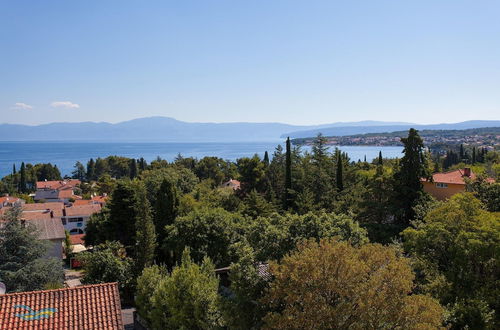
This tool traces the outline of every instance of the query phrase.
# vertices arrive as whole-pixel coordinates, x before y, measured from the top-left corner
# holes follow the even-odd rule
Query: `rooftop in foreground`
[[[77,287],[52,290],[12,293],[0,295],[0,329],[123,329],[120,300],[117,283],[104,283]]]

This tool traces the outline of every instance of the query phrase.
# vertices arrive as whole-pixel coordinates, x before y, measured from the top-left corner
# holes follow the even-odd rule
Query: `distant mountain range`
[[[274,141],[287,137],[296,138],[316,136],[319,132],[326,136],[340,136],[358,134],[400,131],[414,127],[418,129],[461,129],[500,126],[500,121],[469,121],[452,124],[420,125],[401,122],[365,121],[355,122],[341,122],[323,125],[301,126],[275,123],[189,123],[166,117],[147,117],[113,124],[104,122],[98,123],[91,122],[71,123],[53,123],[34,126],[10,124],[0,124],[0,141],[64,141],[143,142],[239,142],[262,141]]]

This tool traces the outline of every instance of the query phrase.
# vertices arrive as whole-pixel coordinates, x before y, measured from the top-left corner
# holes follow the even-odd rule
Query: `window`
[[[70,232],[70,234],[74,235],[75,234],[82,234],[84,233],[82,229],[80,229],[74,228],[76,229],[71,229]]]
[[[445,183],[436,183],[436,187],[439,188],[446,188],[449,186]]]
[[[69,218],[69,220],[67,221],[72,222],[83,222],[83,218],[79,217],[81,218]]]
[[[64,225],[68,224],[67,223],[66,219],[62,218],[62,224]]]

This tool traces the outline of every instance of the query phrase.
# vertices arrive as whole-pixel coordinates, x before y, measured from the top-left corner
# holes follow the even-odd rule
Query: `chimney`
[[[471,169],[467,167],[466,168],[465,167],[463,171],[464,175],[463,176],[467,177],[471,177]]]

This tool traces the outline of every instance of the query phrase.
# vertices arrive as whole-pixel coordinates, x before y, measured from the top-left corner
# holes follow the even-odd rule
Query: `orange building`
[[[434,173],[431,180],[423,179],[420,181],[422,182],[424,191],[430,194],[438,200],[445,200],[458,193],[465,192],[466,190],[466,179],[475,180],[477,176],[472,172],[470,168],[463,168],[465,169],[460,169],[443,173]],[[494,182],[492,178],[487,181]]]

